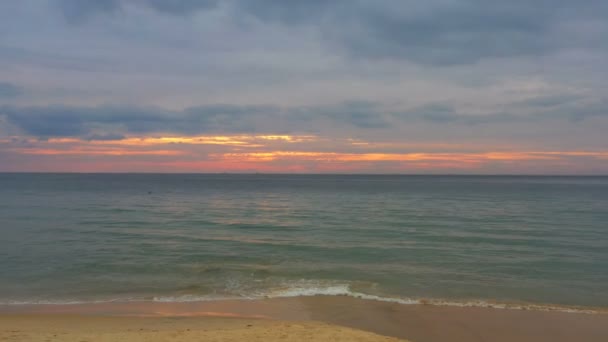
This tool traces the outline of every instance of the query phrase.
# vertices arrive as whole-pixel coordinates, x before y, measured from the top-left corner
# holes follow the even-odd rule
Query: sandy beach
[[[0,341],[59,341],[63,342],[124,341],[136,342],[141,341],[247,341],[376,341],[399,341],[399,339],[382,336],[367,332],[315,322],[288,322],[269,320],[205,317],[184,318],[100,317],[76,315],[5,315],[0,318]]]
[[[430,342],[449,341],[454,342],[477,341],[559,342],[572,341],[602,342],[608,340],[608,313],[571,313],[567,312],[422,305],[407,305],[358,299],[340,296],[306,297],[259,300],[165,303],[146,302],[132,303],[107,303],[78,305],[25,305],[0,307],[0,341],[210,341],[387,341],[408,340],[414,342]]]

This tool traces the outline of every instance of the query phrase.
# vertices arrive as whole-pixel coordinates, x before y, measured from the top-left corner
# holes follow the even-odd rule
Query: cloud
[[[58,105],[31,107],[20,107],[8,106],[0,107],[0,115],[4,115],[8,122],[30,135],[41,137],[83,137],[88,139],[97,140],[125,134],[176,133],[190,135],[212,132],[217,133],[248,133],[263,132],[282,133],[296,131],[319,131],[328,121],[357,128],[381,128],[387,126],[376,104],[361,102],[349,102],[332,106],[302,107],[283,108],[269,105],[233,105],[221,104],[190,107],[179,111],[166,110],[158,107],[116,106],[79,107]]]
[[[93,16],[99,14],[116,13],[121,7],[121,0],[56,0],[55,2],[62,12],[66,20],[67,21],[72,24],[81,24]]]
[[[93,134],[85,137],[85,140],[92,141],[113,141],[122,140],[126,137],[125,136],[121,134],[114,134],[111,133],[107,134]]]
[[[209,9],[215,8],[218,4],[218,0],[141,0],[140,2],[145,5],[149,6],[157,11],[175,15],[186,15],[200,10]]]
[[[22,88],[11,83],[5,82],[0,82],[0,99],[5,98],[13,98],[18,96],[22,94],[23,91]]]
[[[0,98],[0,140],[28,138],[34,142],[71,139],[98,146],[122,140],[170,137],[257,135],[314,135],[322,138],[315,142],[313,151],[336,152],[335,138],[353,142],[352,146],[369,151],[371,144],[354,145],[359,141],[391,143],[390,153],[417,152],[405,143],[444,143],[452,146],[475,145],[475,152],[489,149],[488,144],[544,150],[599,149],[606,147],[604,133],[608,126],[607,69],[604,64],[608,53],[608,0],[427,0],[201,0],[24,0],[0,2]],[[297,145],[302,152],[312,146]]]
[[[414,118],[419,119],[426,121],[437,122],[453,122],[457,121],[462,120],[462,116],[458,113],[455,108],[449,105],[442,103],[431,103],[426,105],[420,106],[405,112],[394,114],[402,119],[410,119]]]
[[[510,1],[494,0],[381,0],[375,1],[353,0],[320,0],[298,1],[264,0],[137,0],[133,1],[117,0],[56,0],[67,21],[80,24],[96,14],[113,14],[136,6],[148,8],[160,13],[176,16],[185,16],[219,8],[236,22],[246,22],[252,18],[262,24],[283,25],[289,27],[309,27],[318,31],[319,37],[330,51],[337,51],[354,58],[392,60],[405,60],[424,65],[454,65],[475,63],[484,59],[529,56],[544,56],[564,50],[579,48],[595,50],[608,47],[603,38],[608,32],[608,27],[604,24],[608,11],[608,2],[601,0],[514,0]]]
[[[448,103],[431,103],[403,111],[392,112],[390,116],[401,121],[424,121],[434,123],[445,123],[473,125],[484,124],[517,123],[531,123],[552,120],[566,120],[572,122],[578,122],[593,117],[608,116],[608,101],[601,99],[586,98],[579,95],[568,95],[552,96],[542,96],[512,103],[501,109],[492,111],[482,114],[467,114],[455,106]]]
[[[158,110],[152,110],[148,111],[142,108],[130,107],[73,107],[58,105],[43,107],[4,107],[0,110],[7,118],[9,122],[20,128],[29,134],[42,137],[65,136],[81,136],[92,133],[96,124],[106,124],[119,123],[127,126],[146,127],[150,125],[158,125],[168,121],[168,117]]]
[[[561,120],[567,122],[578,122],[591,117],[608,116],[608,102],[600,100],[573,100],[561,102],[548,98],[538,104],[534,100],[525,110],[514,113],[504,110],[493,111],[483,114],[468,114],[449,103],[441,102],[431,103],[405,110],[388,109],[376,102],[354,101],[324,106],[305,106],[283,107],[268,105],[231,105],[225,104],[197,106],[179,110],[168,110],[157,107],[117,106],[106,105],[93,107],[64,106],[60,105],[31,107],[0,106],[0,115],[4,116],[7,122],[30,135],[44,138],[51,137],[79,137],[90,140],[110,140],[119,139],[125,135],[169,134],[192,135],[208,133],[313,133],[360,130],[397,130],[403,125],[419,122],[425,122],[437,125],[494,125],[504,123],[531,123],[552,120]],[[549,102],[556,105],[548,106]]]
[[[537,107],[544,108],[553,107],[576,102],[576,101],[584,99],[584,96],[575,94],[557,94],[553,95],[541,96],[532,97],[528,99],[517,102],[510,104],[517,107]]]
[[[591,32],[585,29],[586,23],[605,20],[608,10],[607,2],[598,0],[585,0],[581,3],[563,0],[523,0],[507,1],[471,0],[449,1],[444,0],[418,1],[389,0],[371,1],[313,1],[302,6],[304,10],[292,6],[292,2],[269,0],[258,2],[244,0],[240,2],[242,8],[263,21],[276,21],[289,25],[310,24],[318,27],[329,44],[342,48],[349,55],[359,58],[384,59],[404,59],[426,65],[448,65],[473,63],[485,58],[496,58],[545,55],[566,48],[577,46],[577,41],[588,41]],[[607,32],[605,27],[594,32],[596,37],[600,37]],[[559,37],[570,34],[570,39],[563,39]]]
[[[456,64],[471,63],[487,57],[504,57],[541,54],[553,48],[546,39],[552,23],[544,17],[536,17],[530,9],[520,10],[515,6],[504,6],[504,2],[482,1],[435,2],[427,8],[415,8],[421,6],[395,6],[395,2],[389,1],[390,5],[361,9],[350,25],[334,29],[334,36],[341,41],[350,53],[358,57],[400,59],[404,58],[421,64]]]
[[[573,122],[578,122],[589,118],[596,117],[608,117],[608,100],[603,99],[590,102],[585,102],[573,104],[569,104],[560,109],[560,111],[556,114],[566,118]],[[549,112],[548,115],[552,115]]]
[[[11,107],[7,106],[0,108],[0,113],[4,114],[9,122],[31,135],[42,137],[64,136],[68,137],[85,136],[100,137],[97,131],[113,130],[112,134],[120,134],[124,132],[140,134],[168,132],[178,132],[184,134],[193,134],[205,132],[238,132],[255,130],[255,126],[250,119],[266,116],[276,112],[276,108],[261,106],[244,106],[216,105],[193,107],[180,111],[172,111],[154,107],[118,106],[77,107],[71,106],[53,105],[44,107]]]
[[[342,0],[318,0],[298,1],[266,0],[253,1],[249,0],[235,0],[235,6],[240,15],[250,15],[264,21],[276,21],[287,25],[300,24],[320,23],[330,16],[333,16],[337,12],[345,10],[349,6],[357,6],[356,1]]]
[[[359,128],[365,129],[378,128],[385,128],[389,126],[389,122],[386,120],[385,115],[379,103],[366,101],[347,101],[336,105],[316,106],[307,106],[291,108],[287,111],[288,116],[291,116],[294,121],[297,116],[301,120],[311,121],[315,119],[324,118],[338,123],[345,124]]]
[[[174,15],[187,15],[195,12],[201,10],[214,8],[218,4],[218,0],[136,0],[132,1],[116,0],[56,0],[56,3],[67,21],[72,24],[82,24],[92,17],[99,14],[113,14],[124,10],[126,5],[134,5],[146,7],[157,11],[163,13]]]

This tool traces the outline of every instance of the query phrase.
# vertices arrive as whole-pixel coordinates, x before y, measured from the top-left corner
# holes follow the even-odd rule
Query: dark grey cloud
[[[184,121],[175,124],[175,128],[180,132],[192,134],[203,132],[255,132],[258,127],[258,122],[265,123],[272,127],[266,120],[271,120],[280,114],[281,110],[277,107],[273,106],[242,106],[221,104],[219,105],[211,105],[192,107],[186,109],[182,112]]]
[[[570,94],[554,94],[556,95],[540,96],[534,97],[521,101],[510,104],[516,107],[553,107],[575,102],[584,99],[584,96],[580,95]]]
[[[420,119],[425,121],[438,122],[451,122],[462,121],[462,117],[453,106],[442,103],[433,103],[424,105],[405,112],[395,114],[395,116],[401,119]]]
[[[562,119],[566,116],[561,111],[557,116],[555,112],[540,113],[515,114],[508,111],[495,111],[483,114],[470,114],[464,113],[455,106],[447,103],[431,103],[404,111],[391,113],[393,117],[401,121],[421,121],[439,124],[449,124],[472,125],[510,123],[533,122],[553,118]],[[548,113],[553,115],[546,115]]]
[[[219,0],[133,0],[129,1],[121,0],[54,0],[68,22],[72,24],[81,24],[93,16],[100,14],[113,14],[122,11],[126,5],[134,5],[147,7],[163,13],[174,15],[187,15],[202,10],[213,8],[217,5]]]
[[[354,29],[338,29],[334,36],[341,41],[351,54],[358,57],[400,59],[405,58],[418,63],[444,65],[470,63],[489,57],[509,57],[523,55],[535,55],[542,54],[555,48],[547,37],[550,27],[550,23],[540,18],[530,18],[530,13],[522,12],[499,11],[495,3],[479,5],[446,7],[430,13],[413,17],[385,10],[376,10],[362,17],[362,21],[356,21]]]
[[[215,8],[218,4],[218,0],[140,0],[141,4],[147,5],[154,9],[158,11],[175,15],[186,15],[200,10],[209,9]]]
[[[97,14],[110,14],[125,10],[128,6],[143,6],[162,13],[182,16],[221,7],[234,17],[235,22],[242,22],[252,18],[262,23],[280,24],[287,26],[309,26],[317,29],[321,38],[329,49],[340,51],[353,58],[407,60],[426,65],[450,65],[474,63],[483,59],[528,56],[542,56],[571,48],[595,49],[608,47],[605,38],[608,28],[601,27],[608,17],[608,2],[603,0],[513,0],[509,1],[497,0],[377,0],[373,1],[357,0],[313,0],[301,1],[255,0],[55,0],[69,22],[80,23]]]
[[[568,119],[572,122],[579,122],[585,120],[589,118],[598,117],[608,117],[608,100],[604,99],[598,101],[569,104],[561,108],[556,112],[546,112],[545,115],[548,116],[560,116],[564,117]]]
[[[79,24],[98,14],[105,14],[117,12],[121,6],[121,0],[54,0],[62,12],[67,21],[72,24]]]
[[[238,14],[250,15],[264,21],[277,21],[288,25],[299,24],[321,23],[329,17],[345,10],[349,6],[356,6],[356,1],[342,0],[319,0],[297,1],[267,0],[234,0],[236,9],[241,12]]]
[[[18,96],[22,94],[23,91],[21,87],[18,86],[11,83],[5,82],[0,82],[0,99],[5,98],[13,98]]]
[[[217,105],[194,107],[181,111],[171,111],[153,107],[119,106],[77,107],[56,105],[43,107],[0,107],[0,113],[6,117],[8,122],[18,127],[30,135],[41,137],[67,136],[72,137],[92,137],[97,138],[102,137],[96,131],[114,130],[102,135],[113,134],[132,133],[140,134],[170,132],[174,133],[191,134],[210,132],[236,132],[255,131],[255,126],[252,120],[262,118],[277,113],[277,108],[262,106],[245,106]]]
[[[555,96],[545,96],[512,103],[504,108],[483,114],[470,114],[464,113],[455,106],[448,103],[431,103],[405,111],[391,113],[392,117],[400,121],[422,121],[435,123],[475,125],[484,124],[519,123],[535,123],[550,120],[557,120],[573,122],[579,122],[592,117],[608,117],[608,100],[589,99],[576,95],[562,95],[561,97]]]
[[[366,128],[386,127],[374,104],[356,102],[333,106],[281,108],[276,106],[263,106],[211,105],[191,107],[180,111],[165,110],[157,107],[115,106],[80,107],[57,105],[52,106],[24,107],[5,106],[0,108],[0,115],[6,117],[7,122],[21,129],[27,134],[43,138],[60,136],[79,137],[94,140],[99,140],[125,134],[173,133],[190,135],[208,133],[245,133],[268,132],[279,133],[311,131],[318,131],[323,124],[314,125],[319,121],[330,121],[351,127]]]
[[[525,114],[499,110],[482,114],[465,114],[450,103],[431,103],[404,111],[387,110],[378,102],[348,102],[330,106],[306,106],[283,108],[275,106],[208,105],[187,108],[179,111],[166,110],[158,107],[112,106],[82,107],[58,106],[22,107],[8,106],[0,107],[0,114],[9,123],[30,135],[43,138],[63,136],[76,137],[92,140],[116,140],[127,134],[153,134],[166,133],[192,135],[210,133],[285,133],[304,132],[317,133],[356,129],[365,131],[397,129],[410,123],[423,122],[439,125],[493,125],[505,123],[532,123],[550,120],[560,120],[566,122],[579,122],[591,117],[608,116],[608,101],[585,101],[579,102],[567,102],[561,106],[547,107],[531,107]]]
[[[444,65],[472,63],[485,58],[544,55],[562,49],[580,45],[584,41],[589,45],[589,34],[579,28],[595,20],[604,21],[608,16],[608,3],[602,0],[571,1],[567,0],[523,0],[505,1],[497,0],[421,1],[393,0],[365,1],[317,0],[294,6],[293,2],[274,0],[254,1],[240,0],[241,8],[263,21],[275,20],[287,24],[299,24],[306,23],[319,26],[325,39],[355,57],[391,59],[405,59],[424,64]],[[562,29],[569,25],[573,35],[578,34],[580,39],[565,38]]]
[[[86,140],[93,141],[106,141],[121,140],[125,138],[125,136],[121,134],[107,133],[109,134],[92,134],[85,137]]]
[[[292,121],[295,121],[297,117],[301,121],[303,120],[312,121],[319,118],[325,118],[338,123],[347,124],[355,127],[364,129],[385,128],[389,126],[389,122],[387,121],[379,103],[366,101],[350,101],[331,106],[310,106],[298,107],[289,109],[288,113]]]

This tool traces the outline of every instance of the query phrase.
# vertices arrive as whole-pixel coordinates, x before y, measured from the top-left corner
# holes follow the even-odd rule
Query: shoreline
[[[102,317],[115,317],[149,319],[240,319],[279,322],[319,322],[417,342],[462,341],[539,341],[556,342],[582,340],[591,342],[608,341],[608,314],[601,312],[593,314],[582,314],[578,312],[548,311],[519,309],[509,310],[484,307],[468,307],[415,304],[406,305],[397,303],[342,296],[311,296],[252,300],[222,300],[198,302],[136,302],[81,304],[0,305],[0,323],[11,317],[27,315],[38,315],[43,318],[69,315],[94,319]]]
[[[407,298],[385,297],[354,292],[330,294],[321,292],[311,294],[276,296],[246,297],[211,297],[186,295],[180,296],[162,296],[149,299],[116,299],[81,301],[76,300],[72,301],[57,301],[45,300],[28,302],[24,301],[0,302],[0,313],[15,310],[20,307],[32,308],[50,306],[62,307],[67,306],[75,306],[79,307],[109,305],[120,307],[129,304],[153,306],[157,304],[182,303],[240,302],[244,302],[317,297],[344,297],[374,302],[391,303],[403,305],[472,308],[487,308],[491,309],[575,313],[580,314],[608,314],[608,307],[571,305],[554,304],[550,303],[491,301],[493,300],[456,300],[433,298]]]

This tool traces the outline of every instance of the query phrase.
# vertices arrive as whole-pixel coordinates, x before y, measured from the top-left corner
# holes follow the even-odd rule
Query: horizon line
[[[75,174],[88,175],[97,174],[120,175],[283,175],[306,176],[451,176],[474,177],[608,177],[608,174],[546,174],[504,173],[488,174],[472,173],[468,174],[450,173],[357,173],[304,173],[272,172],[147,172],[143,171],[123,172],[119,171],[115,172],[108,171],[94,172],[66,171],[0,171],[0,174]]]

